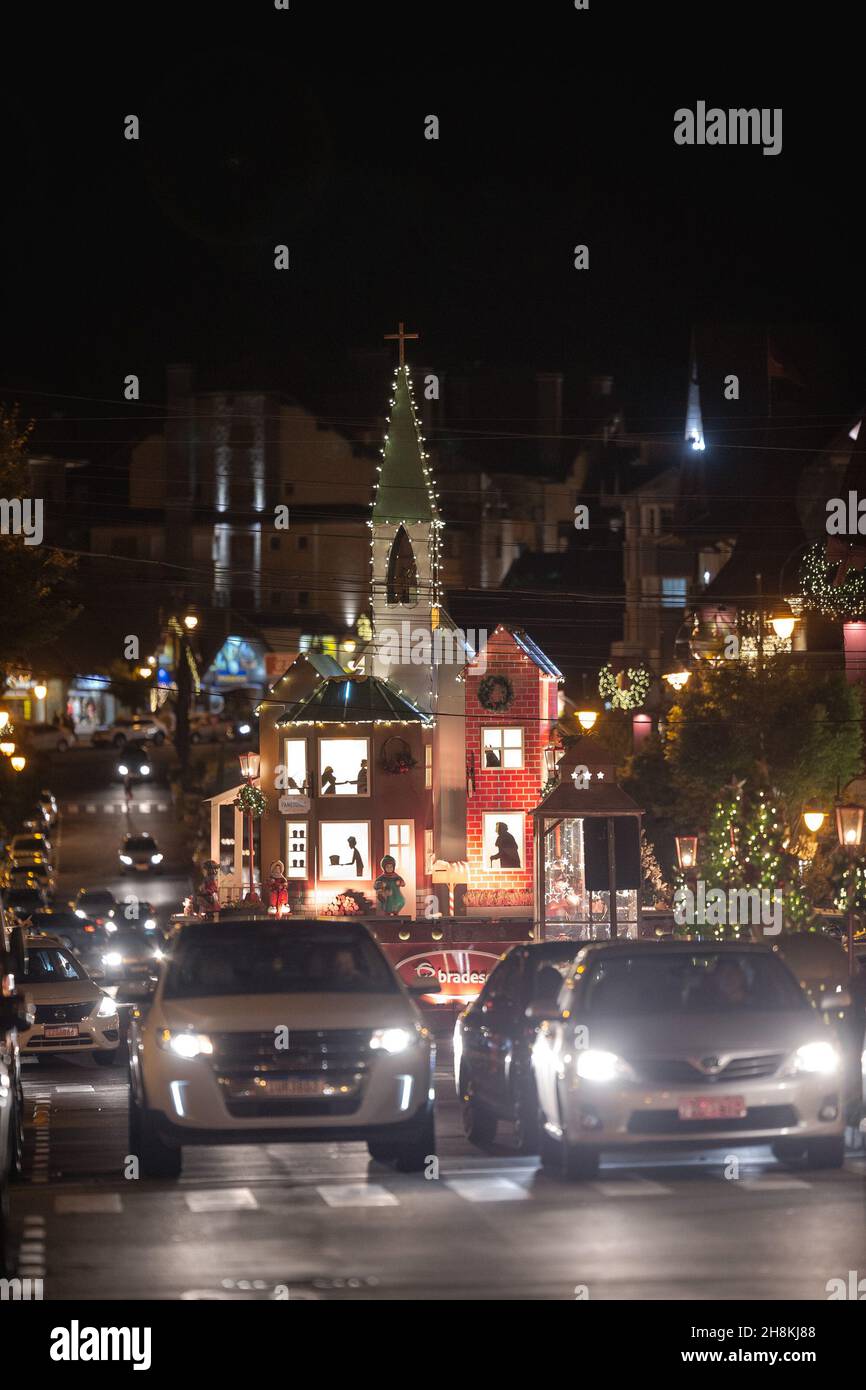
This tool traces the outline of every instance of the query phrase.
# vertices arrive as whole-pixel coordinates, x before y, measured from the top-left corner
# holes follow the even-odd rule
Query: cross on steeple
[[[384,335],[386,340],[398,340],[399,344],[399,366],[402,370],[405,364],[404,349],[405,341],[415,339],[419,339],[420,335],[416,333],[406,333],[404,330],[404,323],[400,320],[399,325],[398,332]]]

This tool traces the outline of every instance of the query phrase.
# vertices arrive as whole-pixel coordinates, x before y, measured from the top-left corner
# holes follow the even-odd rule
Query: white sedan
[[[41,934],[30,936],[27,941],[27,969],[20,983],[28,1002],[35,1006],[35,1020],[32,1026],[18,1035],[21,1051],[39,1056],[90,1052],[98,1064],[108,1066],[116,1061],[120,1039],[120,1026],[116,1003],[89,976],[84,968],[56,937]]]

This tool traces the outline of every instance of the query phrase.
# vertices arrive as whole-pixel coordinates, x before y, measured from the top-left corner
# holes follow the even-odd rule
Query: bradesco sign
[[[477,948],[451,948],[416,953],[394,963],[397,971],[404,983],[413,985],[427,981],[439,985],[439,992],[422,998],[434,1004],[467,1003],[476,998],[499,959],[499,953]]]

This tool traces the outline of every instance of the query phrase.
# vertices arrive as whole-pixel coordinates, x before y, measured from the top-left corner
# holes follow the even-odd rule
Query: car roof
[[[264,915],[257,917],[235,917],[219,922],[191,919],[178,923],[178,929],[182,936],[197,937],[201,940],[234,937],[238,931],[265,925],[274,928],[284,928],[289,936],[305,930],[309,933],[314,930],[324,936],[339,929],[343,935],[347,929],[360,938],[365,937],[372,939],[372,934],[366,924],[354,918],[304,919],[295,918],[283,919]]]
[[[751,942],[680,940],[673,941],[641,940],[626,939],[614,941],[576,943],[575,955],[584,952],[594,954],[636,953],[673,954],[708,951],[727,953],[774,954],[778,949],[777,944]]]
[[[26,940],[27,947],[35,947],[64,949],[65,944],[57,937],[49,933],[28,933]]]
[[[509,948],[504,954],[503,959],[509,958],[517,954],[522,954],[531,960],[572,960],[584,943],[567,940],[517,944]]]

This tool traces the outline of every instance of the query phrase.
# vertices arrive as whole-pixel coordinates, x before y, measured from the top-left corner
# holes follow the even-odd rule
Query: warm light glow
[[[11,765],[16,772],[21,772],[25,768],[27,759],[21,754],[11,757]]]
[[[864,807],[853,804],[836,805],[835,811],[837,834],[840,845],[849,848],[853,848],[861,845],[863,833]]]
[[[138,670],[139,676],[145,679],[149,679],[153,675],[152,669],[148,666],[141,666]]]
[[[47,686],[41,683],[40,683],[32,687],[33,693],[35,697],[39,702],[45,699],[47,695]]]
[[[698,836],[676,835],[675,840],[678,863],[681,870],[687,870],[695,867],[697,860],[697,854]]]
[[[679,691],[684,688],[690,677],[691,672],[686,670],[665,673],[662,678],[675,690]]]
[[[777,637],[783,640],[787,640],[792,636],[797,619],[791,615],[785,614],[774,615],[771,619],[771,624]]]
[[[185,627],[190,631],[194,630],[197,627],[199,620],[197,616],[193,614],[187,614],[183,620]]]
[[[803,817],[808,830],[814,834],[820,830],[826,817],[824,811],[805,811]]]
[[[593,710],[584,710],[576,712],[576,717],[582,728],[588,732],[594,727],[598,717],[597,711]]]
[[[261,759],[259,753],[243,753],[239,755],[239,762],[242,776],[246,779],[253,780],[259,776],[260,764]]]
[[[0,732],[5,728],[9,721],[9,715],[7,710],[0,710]]]
[[[12,741],[5,740],[7,741],[0,742],[0,753],[9,758],[15,751],[16,744]]]

